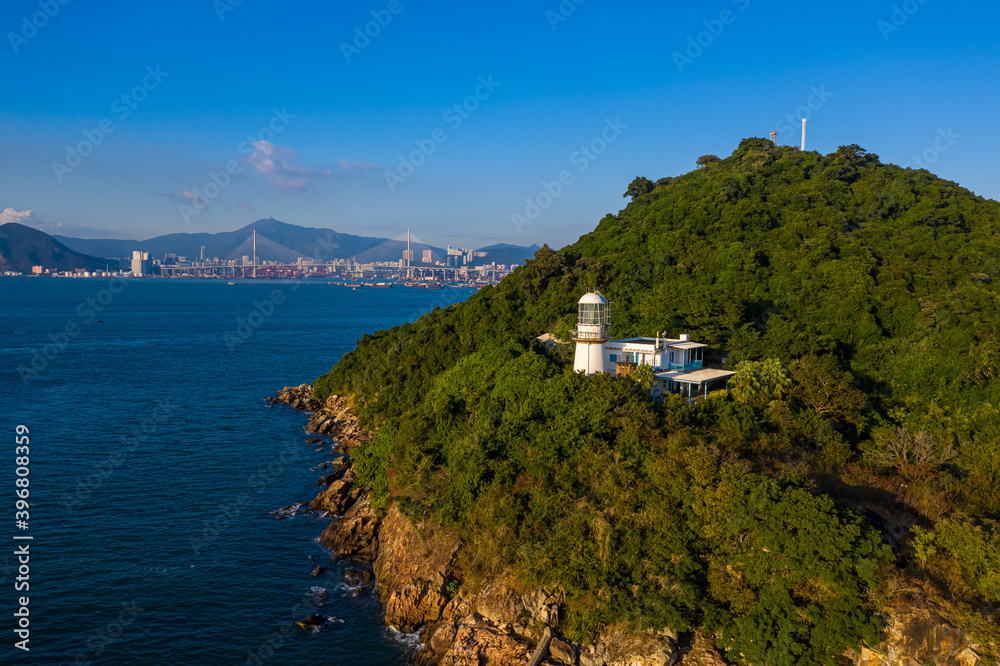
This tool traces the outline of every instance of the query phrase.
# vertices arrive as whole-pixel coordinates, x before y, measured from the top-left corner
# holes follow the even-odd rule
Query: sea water
[[[310,382],[330,368],[363,334],[415,319],[425,312],[466,299],[473,289],[348,288],[323,282],[132,279],[120,279],[0,278],[0,392],[5,445],[0,448],[0,543],[0,605],[2,609],[0,663],[35,664],[401,664],[416,650],[414,639],[385,627],[375,592],[346,585],[344,571],[361,565],[334,561],[316,539],[330,518],[280,509],[316,496],[321,463],[332,458],[328,438],[320,445],[306,445],[305,414],[264,400],[285,386]],[[16,431],[19,425],[30,431],[27,476],[17,477]],[[15,520],[17,478],[28,478],[31,506],[21,528]],[[15,647],[21,599],[27,596],[30,652]],[[302,631],[294,623],[314,613],[328,618],[328,625],[315,632]],[[27,544],[27,575],[14,552]]]

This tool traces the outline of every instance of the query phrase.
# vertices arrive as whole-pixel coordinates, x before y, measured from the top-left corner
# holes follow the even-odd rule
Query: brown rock
[[[371,508],[368,496],[364,495],[351,507],[343,517],[332,522],[323,532],[320,537],[320,543],[333,551],[337,557],[344,558],[348,557],[365,561],[374,561],[378,551],[378,536],[380,521]]]
[[[966,636],[930,608],[918,606],[888,617],[882,643],[871,648],[863,646],[859,655],[850,651],[844,655],[856,666],[876,666],[917,665],[931,662],[943,666],[978,666],[982,661]]]
[[[554,659],[565,664],[575,665],[577,662],[577,657],[576,652],[570,644],[558,638],[553,638],[549,645],[549,655]]]
[[[589,652],[582,652],[579,656],[579,662],[580,666],[606,666],[603,657]],[[718,666],[724,666],[721,661]]]
[[[320,486],[328,486],[343,475],[343,470],[339,470],[330,473],[323,476],[318,480],[316,481],[315,485]],[[322,467],[326,467],[326,463],[320,466]]]
[[[320,575],[321,574],[323,570],[321,566],[317,565],[313,571],[312,570],[311,575],[315,577]]]
[[[659,633],[632,633],[627,625],[615,625],[607,630],[596,648],[596,652],[603,655],[606,666],[671,666],[677,662],[680,656],[674,632],[666,631]]]
[[[523,597],[512,577],[505,574],[487,586],[475,599],[475,607],[477,612],[488,620],[496,624],[512,623],[518,620],[520,614],[525,608]]]
[[[328,487],[317,495],[309,504],[310,508],[317,510],[322,510],[337,515],[344,515],[357,498],[357,493],[352,494],[352,482],[344,479],[335,481]]]
[[[683,666],[726,666],[726,664],[712,639],[704,636],[700,632],[696,632],[689,651],[684,655],[679,664]],[[581,666],[585,666],[583,659],[583,655],[581,653]]]
[[[426,538],[422,537],[408,519],[393,506],[384,520],[379,532],[378,556],[374,564],[377,587],[385,610],[386,622],[405,631],[412,631],[419,626],[436,622],[448,600],[444,590],[447,579],[447,570],[458,547],[458,539],[440,530],[430,532]]]
[[[363,588],[370,587],[373,583],[373,576],[371,572],[367,571],[349,571],[345,571],[345,581],[349,586]]]
[[[441,666],[524,666],[532,654],[532,645],[522,637],[505,632],[494,626],[483,623],[470,625],[462,623],[455,628],[451,646],[440,659]],[[432,643],[442,647],[449,637],[449,630],[445,630],[443,637],[437,638],[442,629],[438,629],[432,637]]]
[[[299,627],[306,630],[316,629],[320,628],[326,624],[326,618],[320,615],[312,615],[305,619],[297,622]]]
[[[442,656],[454,647],[455,640],[459,625],[453,621],[443,621],[434,629],[430,636],[429,644],[430,650]]]

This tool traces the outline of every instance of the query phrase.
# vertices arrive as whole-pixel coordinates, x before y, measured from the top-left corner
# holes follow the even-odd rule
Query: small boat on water
[[[234,285],[237,284],[233,281],[230,281],[226,284],[230,285]]]
[[[390,282],[379,282],[374,284],[368,285],[374,288],[391,288],[394,284]]]

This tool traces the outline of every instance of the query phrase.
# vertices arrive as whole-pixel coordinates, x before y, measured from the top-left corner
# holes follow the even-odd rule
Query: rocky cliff
[[[344,454],[342,466],[320,480],[324,487],[310,505],[338,516],[323,532],[320,539],[336,556],[372,563],[377,591],[385,611],[385,622],[404,631],[420,630],[424,646],[417,658],[420,663],[447,666],[672,666],[719,666],[727,663],[715,646],[713,638],[697,633],[682,636],[669,629],[637,633],[624,626],[609,627],[593,645],[574,644],[559,635],[559,608],[562,601],[560,590],[528,589],[508,573],[475,590],[454,578],[456,556],[462,544],[459,536],[434,525],[413,523],[393,505],[383,517],[374,513],[365,488],[356,487],[349,452],[370,438],[350,411],[348,398],[334,395],[322,402],[313,398],[310,385],[282,389],[275,401],[312,413],[305,431],[332,436],[336,442],[336,450]],[[982,663],[982,650],[923,601],[888,617],[882,644],[844,653],[837,661],[850,666],[915,666],[931,663],[942,666],[976,666]]]

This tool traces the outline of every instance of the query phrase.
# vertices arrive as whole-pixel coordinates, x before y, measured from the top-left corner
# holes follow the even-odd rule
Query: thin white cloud
[[[240,206],[246,210],[250,212],[254,212],[255,208],[249,203],[245,201],[239,201],[238,204]]]
[[[282,189],[297,190],[304,190],[309,188],[311,178],[328,177],[335,175],[330,169],[321,170],[308,167],[299,166],[297,154],[291,147],[278,145],[265,141],[258,141],[253,144],[255,150],[253,154],[246,158],[247,162],[253,165],[258,172],[268,175],[269,182]]]
[[[335,172],[330,169],[319,169],[299,165],[297,152],[289,146],[282,146],[266,141],[260,140],[253,143],[254,153],[242,159],[253,167],[256,171],[267,176],[268,182],[281,189],[297,191],[308,190],[315,178],[338,177],[368,171],[382,170],[380,165],[362,162],[351,162],[345,159],[339,161],[342,171]]]
[[[195,205],[199,206],[203,206],[207,205],[207,201],[195,193],[185,190],[179,194],[182,200],[189,201]]]
[[[343,170],[348,173],[354,173],[372,170],[381,170],[381,166],[378,164],[373,164],[361,162],[349,162],[345,159],[341,159],[340,163]]]
[[[207,205],[207,201],[196,193],[186,190],[179,192],[173,192],[159,193],[176,203],[182,203],[192,205],[199,207],[203,207]]]
[[[288,190],[301,191],[308,189],[310,181],[306,178],[272,174],[268,178],[269,182],[279,188]]]

